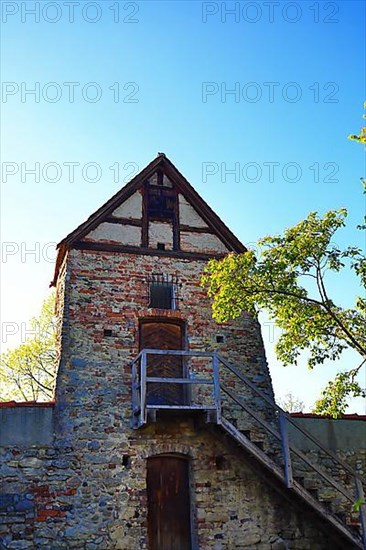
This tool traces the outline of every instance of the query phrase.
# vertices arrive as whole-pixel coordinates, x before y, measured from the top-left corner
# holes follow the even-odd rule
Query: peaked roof
[[[94,229],[108,217],[116,208],[130,197],[134,193],[141,188],[145,181],[155,173],[157,169],[161,169],[177,188],[178,190],[194,208],[211,229],[216,233],[229,250],[239,253],[246,251],[245,247],[197,192],[164,153],[158,153],[158,156],[152,161],[128,183],[97,210],[85,221],[58,243],[57,248],[59,251],[56,263],[54,280],[50,283],[52,285],[56,284],[59,269],[67,250],[74,247],[72,246],[85,237],[88,233]]]

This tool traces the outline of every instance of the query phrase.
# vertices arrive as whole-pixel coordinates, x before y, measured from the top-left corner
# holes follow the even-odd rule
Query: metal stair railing
[[[223,415],[222,394],[226,395],[244,411],[258,422],[266,433],[271,435],[281,443],[284,479],[289,490],[294,487],[294,464],[291,458],[291,452],[304,462],[309,469],[318,475],[354,506],[356,499],[347,489],[326,472],[316,463],[311,460],[291,442],[288,431],[288,424],[292,425],[314,444],[328,457],[352,477],[355,483],[355,492],[359,505],[359,511],[362,541],[363,548],[366,550],[366,507],[362,480],[352,468],[331,451],[325,448],[316,437],[298,424],[264,392],[239,371],[241,366],[229,362],[224,358],[216,353],[193,351],[173,350],[143,349],[134,360],[132,364],[132,416],[131,425],[134,429],[144,426],[147,422],[148,409],[215,410],[216,422],[229,432],[231,436],[241,440],[245,436]],[[176,405],[148,405],[147,400],[147,387],[148,383],[171,384],[187,384],[191,387],[202,385],[212,387],[211,404],[196,405],[192,404]],[[147,370],[147,359],[148,355],[173,356],[180,356],[187,359],[200,358],[205,358],[210,361],[210,367],[206,372],[210,378],[188,376],[177,378],[149,377]],[[252,391],[274,411],[273,419],[279,421],[279,432],[273,427],[273,422],[269,422],[263,418],[246,403],[243,398],[237,395],[226,385],[221,383],[220,372],[221,365]],[[267,461],[270,460],[278,468],[275,462],[266,455]]]
[[[221,389],[227,394],[240,406],[255,419],[269,432],[281,441],[284,461],[284,467],[287,486],[291,489],[293,480],[292,464],[290,450],[295,454],[330,485],[339,492],[354,506],[356,500],[352,494],[339,483],[330,476],[320,467],[289,441],[288,424],[293,426],[309,439],[326,455],[330,458],[353,478],[355,486],[355,492],[359,505],[359,514],[363,547],[366,550],[366,511],[365,494],[362,480],[358,474],[346,463],[330,450],[325,447],[312,433],[297,424],[295,420],[254,384],[234,366],[228,362],[225,358],[219,356],[219,361],[247,386],[267,403],[272,409],[276,411],[279,417],[280,429],[280,433],[276,432],[269,423],[264,420],[246,404],[221,384]]]

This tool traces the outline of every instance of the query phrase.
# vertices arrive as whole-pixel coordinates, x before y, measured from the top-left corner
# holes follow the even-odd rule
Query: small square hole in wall
[[[158,242],[157,245],[157,249],[160,250],[165,250],[165,243]]]
[[[112,337],[113,335],[113,331],[110,329],[104,329],[104,337]]]
[[[128,467],[130,464],[130,457],[127,455],[123,455],[122,458],[122,464],[124,467]]]
[[[218,470],[223,470],[227,469],[228,464],[226,459],[224,456],[220,455],[215,458],[215,463],[217,471]]]
[[[225,342],[225,338],[224,335],[219,335],[219,334],[215,336],[216,340],[216,343],[223,343]]]

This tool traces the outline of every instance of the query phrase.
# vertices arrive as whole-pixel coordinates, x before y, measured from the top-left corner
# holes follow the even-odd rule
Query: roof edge
[[[207,223],[211,225],[230,252],[242,253],[248,250],[194,188],[172,162],[164,153],[158,153],[157,157],[154,159],[123,187],[108,200],[82,223],[78,226],[63,239],[57,245],[58,252],[53,279],[50,284],[51,287],[56,286],[61,266],[68,250],[73,247],[73,244],[81,239],[92,230],[122,202],[128,199],[153,173],[160,166],[165,170],[167,174],[174,182],[184,197],[196,208],[198,212]]]

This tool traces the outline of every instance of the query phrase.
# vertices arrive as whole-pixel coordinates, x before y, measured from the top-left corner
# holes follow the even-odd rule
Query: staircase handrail
[[[281,414],[285,415],[287,419],[291,424],[316,444],[323,451],[357,479],[362,483],[364,482],[357,473],[357,472],[330,450],[325,448],[321,442],[312,434],[304,428],[299,426],[286,411],[285,411],[245,376],[242,374],[231,364],[223,357],[219,355],[219,360],[234,374],[269,404]]]
[[[289,442],[289,446],[292,451],[322,477],[331,485],[340,492],[351,502],[354,502],[354,498],[344,487],[334,480],[329,476],[319,467],[314,462],[309,459],[296,446]],[[229,389],[222,385],[221,387],[226,394],[230,397],[240,406],[258,421],[262,426],[279,440],[282,440],[281,434],[271,427],[269,423],[262,419],[248,406],[241,402],[240,398],[234,395]]]

